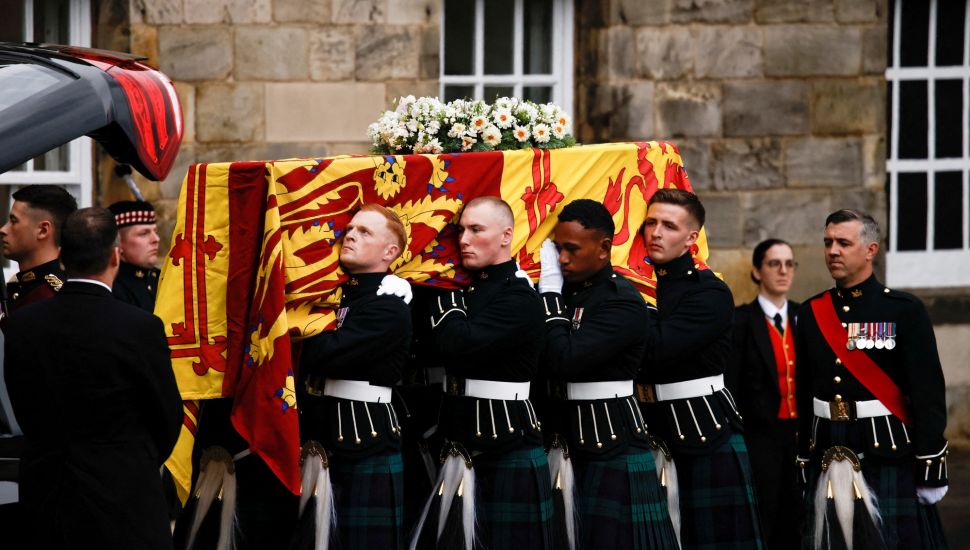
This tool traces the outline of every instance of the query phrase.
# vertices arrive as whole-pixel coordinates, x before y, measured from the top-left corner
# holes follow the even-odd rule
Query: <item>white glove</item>
[[[515,276],[523,279],[531,285],[532,283],[531,279],[526,271],[522,270],[521,266],[516,262],[517,271],[515,272]]]
[[[409,304],[413,296],[410,284],[404,279],[390,273],[383,278],[376,293],[378,295],[391,295],[403,299],[406,304]]]
[[[540,249],[540,273],[538,287],[540,294],[550,292],[561,293],[563,284],[563,278],[559,263],[559,253],[554,243],[547,238],[543,243]]]
[[[940,502],[947,492],[949,486],[935,487],[928,487],[918,486],[916,489],[918,499],[921,505],[932,505]]]

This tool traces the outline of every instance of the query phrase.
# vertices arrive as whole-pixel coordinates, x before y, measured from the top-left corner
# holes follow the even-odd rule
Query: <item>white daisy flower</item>
[[[513,134],[516,140],[520,142],[526,142],[530,137],[530,133],[528,127],[523,126],[515,125],[513,130]]]
[[[488,120],[483,116],[479,115],[471,119],[471,130],[475,133],[479,133],[483,131],[488,125]]]
[[[559,124],[554,124],[552,127],[552,135],[558,139],[562,139],[566,134],[565,127]]]
[[[551,133],[549,126],[545,124],[538,124],[533,127],[532,134],[534,138],[537,143],[546,143],[549,141]]]
[[[501,132],[495,125],[490,125],[484,130],[482,134],[482,141],[492,147],[494,147],[501,143]]]
[[[478,141],[475,137],[465,136],[462,138],[462,142],[461,151],[469,151],[474,144]]]
[[[508,108],[501,108],[496,110],[492,114],[492,119],[497,126],[502,129],[507,129],[511,127],[514,122],[514,119],[511,112]]]
[[[466,132],[466,128],[464,124],[460,123],[455,123],[449,131],[447,135],[450,137],[457,138],[463,136]]]

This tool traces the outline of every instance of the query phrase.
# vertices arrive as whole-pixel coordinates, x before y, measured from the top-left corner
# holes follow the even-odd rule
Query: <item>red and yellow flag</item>
[[[659,188],[691,189],[680,154],[671,143],[651,142],[583,146],[561,149],[427,155],[367,156],[193,165],[184,180],[173,241],[163,272],[155,311],[165,322],[178,384],[184,400],[233,397],[233,425],[293,493],[299,493],[299,440],[292,343],[333,328],[340,283],[346,278],[337,261],[343,229],[361,203],[379,203],[399,213],[409,236],[406,250],[390,269],[417,284],[457,287],[469,280],[460,265],[455,222],[463,204],[478,196],[499,196],[511,205],[516,221],[512,250],[519,264],[534,277],[538,275],[538,249],[555,225],[558,211],[574,199],[587,198],[602,202],[613,215],[617,228],[612,255],[613,267],[630,279],[650,302],[654,301],[655,279],[640,232],[648,198]],[[180,443],[168,466],[186,496],[191,475],[191,444]],[[706,268],[707,248],[703,232],[694,253],[698,265]]]

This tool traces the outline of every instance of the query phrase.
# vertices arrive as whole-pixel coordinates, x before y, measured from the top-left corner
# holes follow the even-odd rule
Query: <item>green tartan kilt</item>
[[[551,481],[546,453],[541,445],[499,453],[487,453],[473,456],[475,476],[479,547],[494,550],[508,549],[539,550],[553,548],[552,526],[553,512]]]
[[[403,465],[400,452],[393,452],[355,460],[341,460],[331,459],[330,473],[334,494],[334,506],[337,518],[335,534],[331,536],[331,548],[343,550],[390,549],[403,549],[406,543],[402,531],[403,509]]]
[[[752,475],[746,446],[741,433],[734,433],[711,454],[675,456],[680,492],[682,546],[685,550],[760,549],[764,547],[752,481]]]
[[[668,512],[666,495],[659,483],[653,455],[650,450],[630,446],[625,452],[604,460],[573,460],[577,489],[577,505],[579,516],[579,547],[583,550],[602,550],[626,549],[637,550],[658,549],[677,549],[678,545]]]

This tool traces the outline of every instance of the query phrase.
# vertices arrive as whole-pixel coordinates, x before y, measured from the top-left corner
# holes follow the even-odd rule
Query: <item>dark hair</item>
[[[763,265],[764,258],[768,250],[774,246],[779,245],[784,245],[792,248],[788,242],[777,238],[770,238],[761,242],[754,248],[752,256],[752,263],[755,268],[759,268]],[[755,284],[761,284],[751,273],[750,277]]]
[[[113,248],[117,244],[118,232],[113,215],[107,208],[91,207],[78,210],[68,216],[63,228],[61,254],[61,260],[69,276],[87,276],[101,274],[108,266]]]
[[[851,209],[841,209],[830,214],[825,221],[825,227],[832,224],[838,224],[853,221],[859,221],[862,225],[860,236],[865,244],[873,242],[880,243],[880,229],[878,224],[872,216],[864,212]]]
[[[50,216],[54,227],[54,244],[61,245],[61,234],[65,221],[69,215],[77,209],[77,201],[64,188],[54,185],[31,185],[17,190],[11,196],[16,200],[27,204],[33,209],[42,210]]]
[[[611,215],[604,205],[591,199],[577,199],[566,205],[558,216],[558,222],[565,222],[576,221],[586,229],[598,231],[604,236],[612,239],[615,234],[615,225]]]
[[[698,224],[698,228],[704,227],[706,213],[704,208],[697,195],[691,192],[674,188],[658,189],[650,198],[647,206],[657,203],[666,204],[673,204],[683,207],[688,213]]]

